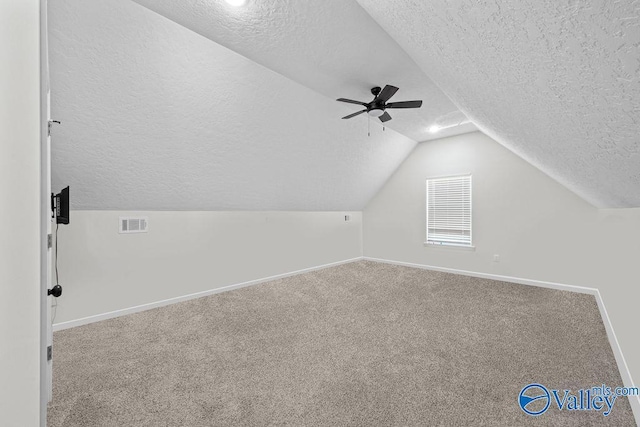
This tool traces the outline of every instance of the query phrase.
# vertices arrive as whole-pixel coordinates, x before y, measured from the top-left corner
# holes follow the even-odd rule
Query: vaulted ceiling
[[[480,129],[594,205],[600,207],[639,207],[640,201],[640,3],[636,1],[557,1],[553,0],[499,1],[448,0],[444,1],[357,0],[432,79]]]
[[[334,100],[341,97],[369,102],[373,97],[370,91],[371,87],[389,84],[401,88],[392,101],[423,99],[424,103],[422,109],[390,112],[393,117],[387,126],[418,142],[476,130],[472,123],[450,128],[435,135],[428,131],[433,124],[445,127],[469,121],[443,92],[436,86],[394,40],[353,0],[294,1],[288,0],[255,1],[249,0],[245,7],[237,8],[230,6],[223,0],[132,0],[298,83]],[[354,105],[335,104],[335,118],[358,110]]]
[[[54,189],[71,184],[74,209],[158,209],[361,210],[418,142],[473,130],[477,127],[599,208],[640,206],[640,85],[640,20],[637,2],[527,2],[448,0],[441,2],[409,2],[397,0],[249,1],[243,8],[233,8],[222,0],[58,0],[49,3],[49,21],[52,115],[64,124],[54,129],[52,144]],[[386,129],[364,115],[348,120],[339,118],[357,110],[357,106],[335,102],[336,97],[371,100],[370,87],[392,84],[401,88],[392,101],[424,99],[422,109],[393,111]],[[448,128],[434,135],[427,131],[433,124]]]
[[[342,1],[327,2],[333,13],[316,14],[320,2],[275,1],[257,11],[228,8],[224,2],[157,2],[154,7],[163,6],[186,15],[207,5],[219,14],[199,12],[189,23],[162,10],[168,19],[129,0],[59,0],[49,3],[49,21],[52,115],[63,123],[52,134],[53,188],[71,185],[74,209],[183,210],[361,210],[416,145],[416,139],[427,139],[429,125],[458,123],[467,119],[377,24],[354,1],[340,14]],[[401,87],[394,100],[425,99],[422,110],[397,110],[385,129],[374,118],[369,125],[365,114],[347,121],[340,118],[359,108],[334,101],[339,96],[370,100],[370,87],[389,83]],[[474,130],[472,123],[443,131],[443,135]],[[222,35],[205,34],[197,25],[228,30]]]

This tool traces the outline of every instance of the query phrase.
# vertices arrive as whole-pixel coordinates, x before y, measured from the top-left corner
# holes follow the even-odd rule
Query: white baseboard
[[[154,302],[86,317],[69,321],[53,324],[53,331],[55,332],[66,329],[126,315],[140,312],[198,298],[262,283],[327,268],[362,260],[362,256],[354,258],[303,269],[235,284],[195,293]]]
[[[624,357],[600,293],[598,289],[557,283],[490,274],[419,264],[363,256],[363,260],[436,271],[488,279],[527,285],[567,291],[593,295],[596,300],[607,335],[608,339],[616,360],[623,383],[624,387],[635,387],[630,371]],[[640,396],[630,396],[629,400],[637,423],[640,427]]]
[[[586,294],[596,295],[599,291],[594,288],[583,287],[552,282],[541,281],[521,278],[484,273],[441,267],[390,260],[368,257],[363,257],[364,260],[391,264],[448,273],[488,279],[513,283],[568,291]]]
[[[601,315],[607,334],[612,349],[625,387],[635,387],[631,374],[621,349],[603,300],[598,289],[595,296]],[[637,423],[640,427],[640,396],[629,396],[629,400]]]

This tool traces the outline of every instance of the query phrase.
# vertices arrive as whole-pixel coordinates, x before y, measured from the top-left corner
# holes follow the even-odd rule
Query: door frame
[[[51,260],[49,246],[49,235],[51,231],[51,196],[50,150],[48,124],[50,111],[49,104],[49,79],[47,21],[47,0],[40,0],[40,136],[40,264],[40,288],[41,292],[40,305],[40,426],[46,427],[47,419],[47,405],[50,399],[51,375],[51,364],[47,356],[47,348],[49,344],[51,335],[50,308],[50,298],[47,294],[50,283]]]

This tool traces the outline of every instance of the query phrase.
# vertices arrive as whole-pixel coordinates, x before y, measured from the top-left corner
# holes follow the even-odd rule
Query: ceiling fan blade
[[[363,113],[367,111],[366,109],[365,109],[352,114],[346,116],[341,119],[349,119]]]
[[[391,103],[386,104],[386,108],[420,108],[422,104],[422,100],[417,100],[413,101],[406,101]]]
[[[367,105],[366,103],[354,100],[342,98],[338,98],[337,101],[354,104],[361,105]]]
[[[386,122],[392,119],[392,117],[385,111],[379,118],[382,123]]]
[[[385,102],[389,100],[398,90],[398,88],[390,85],[386,85],[378,95],[375,99],[377,100],[375,101],[381,100]]]

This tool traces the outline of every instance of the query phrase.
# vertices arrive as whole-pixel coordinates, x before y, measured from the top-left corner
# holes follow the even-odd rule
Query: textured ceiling
[[[369,102],[373,97],[370,92],[371,87],[390,84],[401,88],[392,101],[424,99],[423,108],[390,112],[393,118],[387,126],[417,141],[421,141],[477,130],[473,123],[449,128],[436,134],[428,133],[431,125],[451,126],[468,120],[459,110],[385,31],[353,0],[328,0],[318,1],[276,0],[266,1],[248,0],[245,6],[236,9],[222,0],[133,0],[168,18],[250,59],[332,99],[343,97]],[[335,104],[333,115],[336,119],[358,110],[356,105]],[[366,121],[366,116],[361,116],[354,120]]]
[[[357,0],[479,128],[596,206],[601,207],[640,207],[640,4],[636,1],[499,1],[449,0],[445,1]]]
[[[368,138],[366,120],[343,121],[338,118],[349,108],[197,34],[129,0],[57,0],[49,3],[52,117],[63,122],[52,133],[53,189],[71,184],[73,205],[75,209],[288,210],[361,210],[417,143],[390,129],[374,125]],[[357,97],[359,92],[341,94]],[[408,97],[416,94],[407,90]]]
[[[128,0],[58,0],[50,3],[50,53],[53,115],[65,123],[56,129],[53,140],[54,186],[73,185],[75,208],[108,209],[361,209],[418,141],[474,130],[474,124],[452,127],[434,135],[426,130],[435,123],[445,127],[471,118],[479,128],[598,207],[640,207],[640,84],[640,7],[636,1],[588,2],[514,2],[458,0],[424,2],[353,0],[248,2],[244,8],[233,8],[220,0],[134,0],[145,8]],[[395,111],[385,133],[374,119],[371,138],[366,137],[367,119],[364,115],[347,121],[338,119],[358,107],[333,101],[338,97],[370,100],[370,87],[389,83],[401,88],[393,100],[424,99],[423,109]]]

